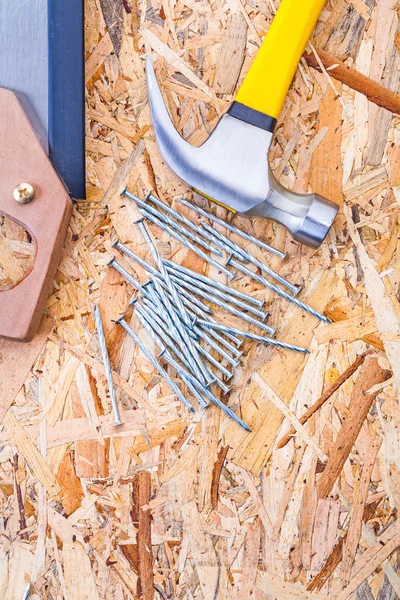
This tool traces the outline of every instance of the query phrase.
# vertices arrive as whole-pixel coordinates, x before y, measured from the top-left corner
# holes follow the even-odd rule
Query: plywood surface
[[[107,268],[115,236],[148,259],[148,250],[133,222],[140,214],[119,192],[126,185],[140,196],[151,189],[170,203],[179,195],[192,198],[186,187],[169,172],[159,155],[152,132],[145,85],[144,57],[151,55],[171,116],[180,133],[195,145],[204,141],[231,101],[271,21],[275,2],[86,0],[88,194],[86,201],[77,201],[45,321],[34,346],[0,345],[1,370],[0,503],[1,510],[0,599],[21,599],[26,582],[32,581],[32,598],[225,600],[270,599],[393,599],[400,596],[399,562],[400,454],[400,315],[399,296],[400,274],[400,118],[383,107],[396,107],[399,82],[398,15],[394,1],[333,0],[327,3],[284,106],[270,154],[271,167],[286,186],[304,192],[312,189],[338,202],[342,209],[322,249],[314,251],[296,244],[280,226],[260,221],[234,221],[289,254],[285,262],[263,256],[293,283],[305,285],[300,297],[331,317],[330,327],[277,300],[247,278],[238,279],[238,287],[266,299],[281,339],[307,346],[311,352],[307,358],[247,342],[228,402],[253,428],[247,435],[213,408],[193,417],[186,412],[149,363],[112,320],[124,313],[133,292],[117,273]],[[115,429],[93,319],[93,303],[100,304],[124,425]],[[158,229],[151,227],[161,254],[205,273],[208,268]],[[319,49],[343,63],[340,80],[335,79],[334,63],[320,62]],[[387,95],[375,102],[379,87],[370,86],[368,77],[385,86]],[[139,267],[120,261],[144,283],[145,275]],[[132,325],[150,347],[151,342],[133,319]]]

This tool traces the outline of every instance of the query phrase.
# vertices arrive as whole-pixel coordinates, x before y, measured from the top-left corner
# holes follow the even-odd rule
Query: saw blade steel
[[[4,87],[16,92],[44,148],[48,151],[48,11],[47,0],[0,0],[0,87]]]

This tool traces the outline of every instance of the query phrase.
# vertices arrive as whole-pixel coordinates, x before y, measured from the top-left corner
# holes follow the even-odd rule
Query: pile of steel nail
[[[122,193],[136,203],[143,218],[136,222],[149,248],[154,265],[143,259],[117,240],[113,246],[141,265],[147,273],[148,281],[142,285],[113,258],[109,264],[119,272],[139,293],[132,302],[134,313],[138,320],[150,335],[159,351],[158,357],[150,351],[123,317],[118,321],[188,409],[194,411],[192,403],[162,365],[161,359],[173,369],[185,385],[186,389],[203,409],[213,402],[247,431],[248,427],[220,398],[219,387],[224,395],[230,391],[227,383],[232,377],[242,354],[239,349],[244,338],[307,354],[306,349],[273,339],[275,329],[265,322],[268,313],[263,310],[263,302],[228,285],[214,280],[161,257],[145,225],[145,219],[158,226],[227,276],[229,282],[234,278],[237,271],[249,276],[264,286],[319,319],[328,322],[327,318],[296,298],[299,288],[291,284],[268,266],[229,238],[212,227],[211,222],[218,223],[232,232],[274,254],[284,258],[283,253],[207,212],[183,200],[178,201],[204,217],[205,221],[196,224],[151,194],[144,201],[126,190]],[[213,304],[260,329],[262,335],[224,325],[213,317]],[[252,266],[274,279],[278,286],[252,270]],[[221,257],[230,256],[224,265],[213,256]]]

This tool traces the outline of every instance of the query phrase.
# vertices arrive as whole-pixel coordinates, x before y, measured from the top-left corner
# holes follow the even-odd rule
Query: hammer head
[[[289,229],[295,239],[312,247],[316,248],[322,243],[337,213],[338,205],[316,194],[297,194],[289,191],[279,184],[270,170],[267,157],[272,138],[272,133],[227,114],[222,117],[208,139],[199,147],[194,147],[183,139],[176,130],[168,113],[159,88],[151,60],[147,58],[146,70],[149,101],[155,136],[162,156],[171,169],[195,191],[235,212],[248,216],[264,216],[283,224]]]

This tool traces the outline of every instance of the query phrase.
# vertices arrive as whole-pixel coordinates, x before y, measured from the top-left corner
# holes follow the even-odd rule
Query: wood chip
[[[352,447],[356,440],[370,408],[377,394],[363,394],[372,386],[379,382],[384,381],[390,377],[390,371],[381,368],[376,358],[367,358],[360,370],[358,375],[350,402],[351,411],[345,420],[338,434],[335,445],[330,454],[328,462],[317,485],[318,498],[325,498],[331,491],[336,480],[343,468],[344,464],[348,457]]]
[[[7,413],[3,420],[5,426],[12,441],[17,447],[28,463],[35,477],[37,477],[47,491],[50,497],[56,496],[62,491],[56,477],[35,445],[25,430],[20,424],[10,409]]]

